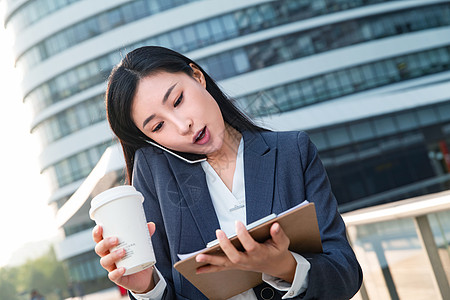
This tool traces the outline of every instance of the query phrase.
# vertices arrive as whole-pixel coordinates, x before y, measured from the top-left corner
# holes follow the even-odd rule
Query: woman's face
[[[132,118],[136,126],[147,136],[163,146],[176,151],[199,154],[210,154],[222,148],[225,126],[223,118],[217,103],[207,90],[204,75],[192,64],[194,72],[192,77],[184,73],[158,72],[140,80],[133,101],[131,109]]]

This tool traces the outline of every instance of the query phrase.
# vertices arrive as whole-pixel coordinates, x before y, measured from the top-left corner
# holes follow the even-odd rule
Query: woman
[[[92,231],[97,253],[101,257],[101,264],[109,273],[110,280],[130,290],[131,296],[140,299],[206,299],[202,294],[172,267],[179,253],[190,253],[205,247],[208,242],[217,238],[226,256],[198,255],[196,261],[209,263],[196,272],[205,273],[233,269],[251,270],[263,273],[264,284],[234,297],[232,299],[279,299],[283,298],[314,299],[348,299],[356,293],[362,281],[362,272],[353,252],[346,239],[345,226],[337,210],[337,205],[315,147],[304,132],[271,132],[256,126],[237,110],[212,79],[193,61],[171,50],[160,47],[142,47],[129,53],[110,75],[106,97],[108,120],[122,146],[126,163],[128,180],[145,196],[144,204],[157,261],[156,267],[128,276],[123,276],[125,269],[115,267],[115,262],[125,255],[124,250],[108,251],[118,243],[117,238],[102,239],[102,228],[98,226]],[[277,223],[271,226],[271,239],[259,244],[251,238],[244,226],[271,213],[279,213],[306,200],[315,202],[324,253],[293,253],[288,250],[289,240]],[[225,235],[236,233],[246,251],[241,253],[233,247]]]

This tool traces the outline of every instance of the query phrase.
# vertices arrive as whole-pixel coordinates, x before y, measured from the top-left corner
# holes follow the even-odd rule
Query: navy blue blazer
[[[330,184],[315,147],[304,132],[251,132],[247,131],[243,133],[244,145],[244,167],[246,202],[246,212],[248,224],[272,213],[279,213],[307,200],[315,203],[323,249],[322,254],[301,253],[311,264],[307,291],[299,299],[350,299],[358,290],[362,281],[362,271],[352,249],[348,244],[344,223],[337,210],[337,203],[332,193]],[[162,150],[150,146],[137,150],[135,157],[133,176],[133,185],[145,196],[144,207],[148,221],[153,221],[156,225],[156,231],[152,239],[157,262],[157,266],[167,283],[164,299],[207,299],[195,287],[173,268],[173,264],[179,260],[177,254],[193,252],[204,248],[209,241],[216,239],[215,232],[220,226],[208,190],[204,172],[200,164],[189,164]]]

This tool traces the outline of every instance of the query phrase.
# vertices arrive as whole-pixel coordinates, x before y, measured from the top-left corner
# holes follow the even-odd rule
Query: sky
[[[0,1],[0,104],[0,137],[1,141],[0,148],[0,242],[0,267],[7,264],[12,254],[26,243],[51,239],[55,237],[57,232],[53,210],[47,204],[50,194],[48,184],[39,171],[38,160],[40,149],[37,139],[30,134],[31,114],[28,108],[22,101],[22,94],[20,88],[20,74],[14,68],[14,61],[12,53],[13,40],[10,33],[6,32],[3,26],[3,8],[4,1]]]

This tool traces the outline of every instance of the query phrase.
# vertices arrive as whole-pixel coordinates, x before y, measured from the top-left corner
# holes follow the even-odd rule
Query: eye
[[[163,122],[159,122],[161,123],[158,123],[152,131],[152,132],[156,132],[156,131],[160,130],[163,124]]]
[[[177,107],[182,101],[183,97],[183,93],[181,93],[181,94],[177,100],[175,101],[174,106],[175,107]]]

